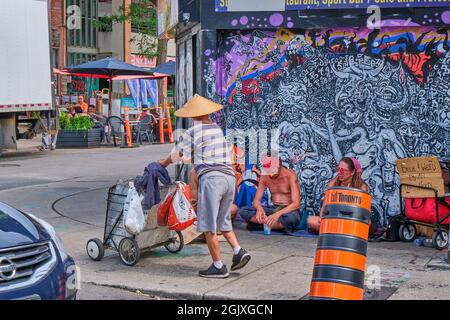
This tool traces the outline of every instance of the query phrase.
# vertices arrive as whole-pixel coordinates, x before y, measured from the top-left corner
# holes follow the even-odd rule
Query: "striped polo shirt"
[[[186,156],[191,158],[191,163],[193,163],[198,176],[211,171],[218,171],[235,176],[231,165],[230,150],[229,146],[220,127],[214,123],[209,123],[195,122],[193,127],[189,128],[181,137],[176,146],[176,150]]]

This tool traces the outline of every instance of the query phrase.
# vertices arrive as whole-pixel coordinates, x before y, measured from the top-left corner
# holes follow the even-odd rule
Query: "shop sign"
[[[285,0],[284,11],[297,10],[330,9],[344,9],[367,8],[374,5],[383,8],[403,8],[426,7],[450,7],[450,0]],[[235,3],[239,1],[243,1],[242,11],[255,11],[250,5],[248,8],[243,4],[250,3],[245,0],[215,0],[215,8],[216,12],[229,12],[230,2],[233,2],[231,6],[236,7]],[[261,3],[268,2],[268,5],[273,5],[270,0],[259,0]],[[282,11],[280,10],[270,10],[270,8],[266,11]]]

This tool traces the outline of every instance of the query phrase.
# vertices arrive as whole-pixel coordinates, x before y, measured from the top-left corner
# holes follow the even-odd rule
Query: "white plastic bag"
[[[173,206],[173,207],[177,217],[177,218],[181,224],[189,220],[197,218],[194,210],[190,202],[186,197],[183,191],[185,190],[181,189],[178,189],[174,197]]]
[[[134,235],[138,234],[143,231],[146,225],[146,218],[144,212],[142,208],[142,201],[144,197],[139,195],[137,191],[134,187],[130,187],[128,193],[127,197],[125,201],[124,210],[124,222],[125,228],[130,234]]]

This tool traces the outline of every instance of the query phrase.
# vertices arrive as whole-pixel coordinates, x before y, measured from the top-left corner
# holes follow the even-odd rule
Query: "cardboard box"
[[[201,233],[197,232],[197,228],[195,224],[182,231],[183,236],[184,238],[184,242],[186,245],[190,243],[198,237],[204,233]]]
[[[432,227],[425,226],[416,224],[417,235],[424,236],[428,238],[432,238],[433,234],[434,231]]]
[[[442,175],[442,171],[437,157],[418,157],[414,158],[410,158],[398,159],[396,162],[398,172],[399,172],[401,184],[408,184],[421,187],[435,188],[438,192],[438,196],[441,197],[444,195],[444,181]],[[433,191],[420,188],[405,186],[403,188],[402,197],[407,198],[418,198],[433,197],[436,195]]]

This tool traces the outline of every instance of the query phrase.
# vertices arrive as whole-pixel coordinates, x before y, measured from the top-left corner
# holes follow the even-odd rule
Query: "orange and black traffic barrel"
[[[364,283],[369,225],[372,199],[370,194],[359,189],[339,187],[332,187],[326,190],[324,202],[322,209],[322,217],[313,273],[310,291],[310,299],[316,300],[321,299],[356,300],[362,300],[364,292]]]

